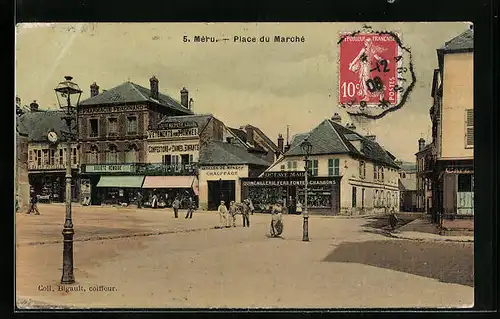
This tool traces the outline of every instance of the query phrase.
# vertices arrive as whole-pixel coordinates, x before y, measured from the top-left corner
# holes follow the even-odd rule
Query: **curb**
[[[385,234],[393,238],[400,239],[410,240],[419,241],[429,241],[450,242],[474,242],[474,239],[469,239],[447,238],[435,237],[437,238],[422,238],[410,237],[406,237],[403,235],[396,234],[389,232],[385,231]]]
[[[212,227],[208,227],[191,229],[175,230],[171,230],[152,232],[145,232],[132,234],[116,235],[89,237],[74,239],[73,242],[94,241],[112,239],[118,239],[136,237],[144,237],[161,235],[168,234],[181,233],[185,233],[199,231],[214,229],[213,225]],[[63,243],[63,240],[54,240],[50,241],[31,242],[17,245],[18,246],[36,246],[41,245],[52,244]]]

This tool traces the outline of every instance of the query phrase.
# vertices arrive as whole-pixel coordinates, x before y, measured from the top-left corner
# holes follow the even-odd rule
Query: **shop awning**
[[[144,180],[144,176],[101,176],[99,181],[96,187],[106,187],[127,188],[141,188]]]
[[[196,176],[146,176],[142,188],[192,188],[195,186],[197,187],[197,180]]]

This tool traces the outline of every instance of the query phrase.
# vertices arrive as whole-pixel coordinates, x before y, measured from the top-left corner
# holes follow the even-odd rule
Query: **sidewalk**
[[[421,219],[417,219],[399,228],[393,232],[387,232],[387,236],[388,235],[394,238],[414,240],[427,241],[440,241],[463,242],[474,242],[474,236],[452,236],[440,235],[436,225],[432,224],[428,219],[424,218]]]

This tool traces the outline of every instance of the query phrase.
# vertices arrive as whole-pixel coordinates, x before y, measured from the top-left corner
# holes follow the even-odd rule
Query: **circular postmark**
[[[352,117],[370,119],[380,119],[388,113],[400,109],[406,102],[415,85],[416,79],[413,66],[411,49],[403,45],[398,33],[390,31],[374,31],[371,27],[364,25],[362,30],[349,33],[344,32],[340,34],[339,44],[339,104]]]

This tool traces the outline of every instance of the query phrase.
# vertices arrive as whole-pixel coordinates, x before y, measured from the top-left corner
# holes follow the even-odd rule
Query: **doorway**
[[[225,201],[225,205],[229,208],[229,202],[235,200],[235,180],[221,180],[217,181],[207,181],[208,187],[208,210],[217,210],[221,200]]]

